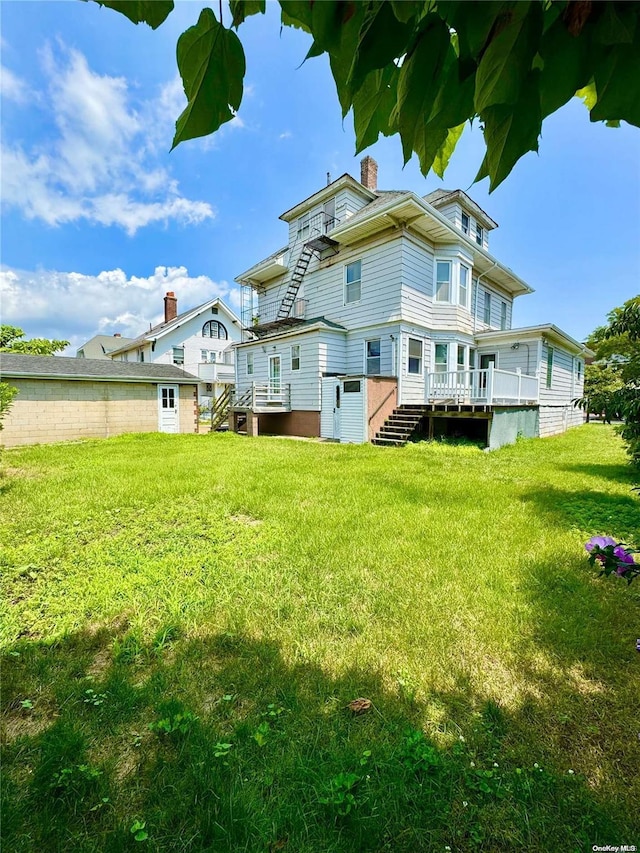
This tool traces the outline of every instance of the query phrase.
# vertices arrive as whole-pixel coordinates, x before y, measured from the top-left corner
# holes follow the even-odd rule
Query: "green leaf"
[[[264,14],[266,10],[266,0],[229,0],[229,4],[232,17],[232,25],[237,28],[248,17],[255,14]]]
[[[433,163],[433,169],[438,176],[442,178],[465,126],[465,122],[457,127],[451,128],[444,143],[440,148],[435,156]]]
[[[370,4],[366,11],[363,23],[359,33],[356,49],[348,80],[352,93],[358,91],[364,79],[371,71],[383,68],[406,53],[413,30],[413,23],[404,23],[398,20],[388,2]]]
[[[508,176],[517,161],[528,151],[537,151],[542,120],[540,108],[539,81],[539,72],[532,71],[516,105],[498,105],[487,108],[480,117],[484,122],[484,133],[487,153],[476,179],[476,181],[488,174],[490,178],[490,193]]]
[[[451,14],[446,16],[447,23],[454,29],[458,36],[459,54],[462,58],[472,58],[476,60],[481,56],[490,35],[497,26],[509,5],[501,0],[488,0],[488,2],[459,2],[452,6]]]
[[[173,10],[174,6],[173,0],[93,0],[100,5],[121,13],[136,25],[142,22],[147,24],[153,29],[158,28]]]
[[[599,5],[600,15],[594,26],[594,41],[606,45],[629,44],[633,42],[638,22],[638,10],[637,3],[619,3],[609,2]]]
[[[302,29],[307,32],[311,32],[311,9],[312,5],[310,0],[280,0],[281,14],[281,21],[284,26],[291,26]]]
[[[591,121],[612,120],[623,120],[635,126],[640,126],[640,37],[636,37],[636,42],[631,45],[624,44],[610,48],[606,57],[594,70],[594,78],[597,95],[597,102],[592,108],[590,114]]]
[[[401,67],[398,81],[397,122],[402,142],[405,164],[410,159],[412,151],[416,151],[424,162],[428,161],[429,144],[425,139],[424,132],[440,89],[437,83],[440,79],[447,60],[453,53],[448,26],[436,15],[430,15],[425,21],[425,26],[418,39],[413,50]],[[444,128],[444,132],[438,140],[434,153],[444,141],[448,128]]]
[[[418,2],[412,2],[412,0],[390,0],[389,4],[397,20],[403,23],[406,23],[413,19],[415,19],[425,13],[424,11],[425,5],[430,6],[430,3],[425,4],[423,0],[418,0]]]
[[[397,82],[400,70],[392,64],[386,68],[375,71],[368,75],[353,99],[354,127],[356,136],[356,154],[360,152],[376,142],[381,132],[386,137],[396,131],[391,122],[391,117],[397,98]]]
[[[558,19],[543,36],[540,45],[540,51],[543,61],[540,79],[540,90],[541,110],[543,118],[557,110],[574,96],[576,92],[587,84],[591,76],[591,65],[588,61],[588,42],[584,36],[575,37],[570,35],[562,19]]]
[[[512,5],[510,18],[507,24],[492,38],[481,59],[476,76],[475,108],[480,114],[488,107],[500,104],[514,104],[518,101],[523,82],[533,63],[542,30],[542,17],[541,6],[536,2],[523,2]]]
[[[575,92],[575,95],[583,100],[587,109],[592,110],[597,101],[597,94],[594,82],[592,81],[585,86]]]
[[[331,70],[335,81],[338,96],[342,109],[343,117],[346,116],[352,104],[352,98],[351,91],[347,83],[353,61],[354,49],[364,16],[365,6],[359,3],[355,7],[352,14],[341,27],[339,44],[333,46],[329,54]]]
[[[178,39],[177,60],[188,104],[176,123],[176,129],[172,149],[185,140],[206,135],[216,130],[224,123],[232,119],[242,100],[245,61],[243,49],[237,35],[229,29],[224,28],[217,20],[211,9],[205,8],[201,12],[197,25],[186,30]]]

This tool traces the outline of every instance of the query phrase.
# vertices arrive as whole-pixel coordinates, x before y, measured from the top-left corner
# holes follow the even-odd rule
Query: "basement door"
[[[178,403],[179,397],[177,385],[158,385],[158,391],[159,423],[158,428],[160,432],[171,433],[179,433],[179,412]]]

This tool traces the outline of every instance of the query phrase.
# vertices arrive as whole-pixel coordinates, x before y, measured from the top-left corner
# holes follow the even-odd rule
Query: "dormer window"
[[[483,227],[476,223],[476,230],[475,228],[476,233],[475,235],[476,243],[481,246],[483,245],[484,231]]]
[[[223,324],[218,321],[212,320],[204,324],[202,331],[202,336],[221,339],[227,339],[228,337],[227,331]]]
[[[463,233],[468,235],[470,231],[470,219],[467,214],[463,212],[461,216],[461,225]]]

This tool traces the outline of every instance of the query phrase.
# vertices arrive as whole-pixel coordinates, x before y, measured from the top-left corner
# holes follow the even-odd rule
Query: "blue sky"
[[[74,348],[95,333],[135,335],[161,317],[164,292],[175,290],[181,311],[219,294],[237,309],[239,296],[233,277],[286,242],[286,228],[277,216],[325,184],[327,173],[360,175],[350,116],[343,122],[325,57],[300,66],[310,43],[307,35],[291,29],[280,30],[277,4],[268,4],[268,15],[252,17],[239,29],[247,57],[244,98],[238,117],[212,138],[185,143],[169,154],[174,123],[185,103],[174,59],[177,36],[196,21],[203,3],[181,1],[165,23],[154,32],[92,2],[2,2],[2,168],[1,300],[2,322],[21,326],[28,335],[70,339]],[[590,124],[586,109],[576,100],[545,122],[539,155],[529,153],[490,197],[487,182],[471,186],[483,154],[480,130],[466,130],[442,183],[435,175],[424,180],[414,159],[403,169],[399,139],[382,140],[366,152],[378,160],[381,189],[411,189],[423,195],[439,186],[465,189],[501,226],[491,236],[491,252],[537,290],[515,302],[514,325],[553,322],[580,340],[604,320],[607,312],[640,292],[640,130],[625,125],[618,130]]]

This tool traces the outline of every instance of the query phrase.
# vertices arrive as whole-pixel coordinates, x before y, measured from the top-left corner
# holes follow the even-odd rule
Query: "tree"
[[[8,383],[0,382],[0,430],[4,429],[2,422],[5,416],[9,411],[15,396],[18,392],[18,389],[9,385]]]
[[[22,340],[26,337],[24,331],[20,328],[8,325],[0,325],[0,352],[7,352],[34,355],[41,355],[50,356],[64,349],[69,343],[69,341],[38,338],[27,340]]]
[[[640,295],[627,301],[622,307],[614,309],[608,316],[608,324],[595,330],[587,341],[587,345],[595,350],[596,356],[592,372],[585,375],[585,395],[577,404],[588,411],[602,413],[608,421],[619,418],[623,420],[621,434],[627,445],[632,461],[640,467]]]
[[[621,120],[640,127],[640,2],[575,0],[370,0],[280,0],[282,25],[298,27],[313,37],[306,59],[327,53],[343,115],[353,114],[357,154],[382,136],[400,135],[405,163],[416,153],[425,177],[432,168],[441,178],[466,123],[480,120],[487,151],[475,180],[490,177],[490,192],[505,179],[519,159],[529,151],[537,151],[543,120],[578,94],[583,98],[592,120],[618,126]],[[218,15],[210,8],[203,9],[196,24],[181,34],[177,46],[177,61],[188,103],[176,123],[173,146],[192,138],[208,135],[233,118],[242,101],[246,56],[236,32],[248,16],[265,12],[266,0],[229,0],[231,28],[224,27],[221,0]],[[155,30],[174,9],[173,0],[94,0],[127,16],[134,23],[146,22]]]

